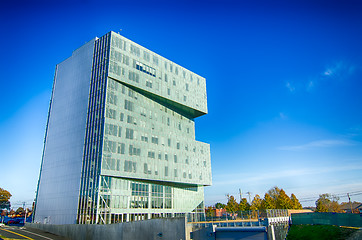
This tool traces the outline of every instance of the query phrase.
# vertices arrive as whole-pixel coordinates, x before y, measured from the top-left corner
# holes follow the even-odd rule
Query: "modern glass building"
[[[96,38],[74,51],[70,57],[56,66],[52,95],[50,105],[42,160],[37,192],[34,222],[57,224],[103,224],[163,217],[186,216],[194,220],[201,220],[204,216],[204,186],[211,185],[210,145],[195,140],[195,124],[194,119],[207,113],[206,83],[204,78],[145,48],[114,32],[110,32],[100,38]]]

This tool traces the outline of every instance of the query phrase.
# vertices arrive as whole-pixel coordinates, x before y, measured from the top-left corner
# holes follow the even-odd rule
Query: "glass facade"
[[[83,224],[103,224],[161,217],[184,216],[200,220],[204,218],[203,202],[204,198],[203,187],[211,184],[210,145],[195,140],[195,118],[207,113],[206,83],[204,78],[160,56],[114,32],[110,32],[94,42],[88,102],[88,108],[84,133],[84,150],[82,158],[78,159],[81,166],[79,194],[76,222]],[[53,160],[44,158],[42,165]]]

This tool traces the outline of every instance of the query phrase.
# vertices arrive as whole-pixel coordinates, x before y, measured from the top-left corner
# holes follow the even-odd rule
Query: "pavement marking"
[[[4,229],[0,229],[11,233],[18,235],[27,239],[34,240],[34,239],[28,237],[15,232],[8,230]]]
[[[52,238],[49,238],[35,233],[21,229],[19,229],[19,230],[32,234],[46,239],[53,240]]]

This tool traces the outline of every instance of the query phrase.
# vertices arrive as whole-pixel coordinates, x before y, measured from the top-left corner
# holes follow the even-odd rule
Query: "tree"
[[[239,204],[238,210],[241,211],[246,211],[250,210],[250,204],[248,203],[246,198],[242,198]]]
[[[234,195],[233,197],[232,195],[228,197],[228,202],[226,206],[226,208],[225,206],[227,212],[232,213],[236,212],[238,209],[238,205],[234,197]]]
[[[205,213],[206,211],[206,215],[207,217],[211,217],[215,216],[215,210],[210,206],[206,209]]]
[[[250,208],[252,210],[257,210],[261,209],[262,201],[259,195],[257,193],[252,201]]]
[[[215,208],[218,209],[224,209],[226,205],[222,203],[219,203],[219,202],[215,204]]]
[[[280,189],[276,186],[275,186],[269,190],[268,191],[267,193],[273,200],[276,205],[277,199],[280,194],[281,189]]]
[[[276,205],[274,199],[267,193],[265,193],[264,198],[262,201],[262,209],[276,209]]]
[[[292,202],[288,195],[287,195],[283,189],[280,189],[279,195],[277,196],[276,203],[277,208],[282,209],[292,209]]]
[[[342,211],[339,204],[338,203],[339,198],[337,196],[326,193],[327,194],[323,194],[319,195],[319,197],[316,202],[316,212],[342,212]]]
[[[21,214],[25,212],[23,208],[21,207],[20,207],[16,210],[16,214]]]
[[[296,196],[292,193],[291,195],[291,199],[290,197],[292,204],[292,209],[302,209],[302,206]]]
[[[0,188],[0,209],[6,209],[10,210],[10,205],[11,207],[10,201],[9,201],[12,195],[6,190],[2,188]]]

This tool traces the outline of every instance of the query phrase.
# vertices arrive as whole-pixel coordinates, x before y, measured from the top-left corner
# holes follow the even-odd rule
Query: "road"
[[[5,239],[3,240],[10,239],[19,239],[38,240],[68,240],[67,238],[55,235],[51,233],[36,229],[23,227],[11,226],[6,226],[4,227],[0,227],[0,239]]]

